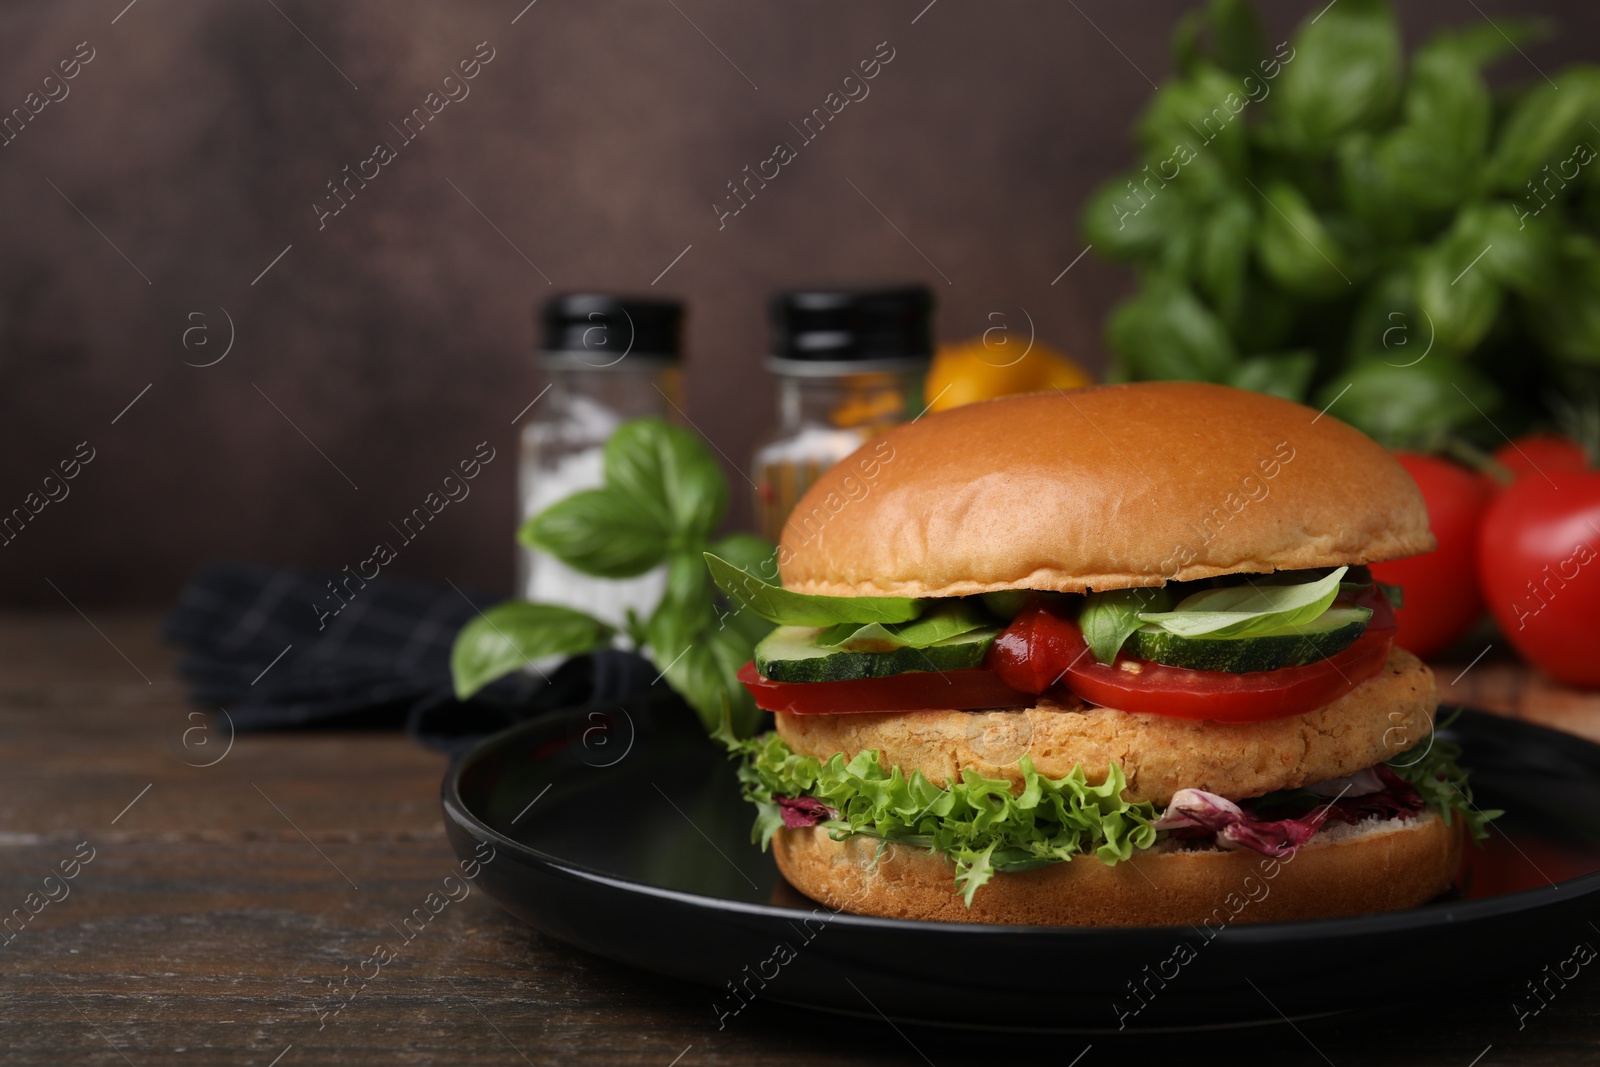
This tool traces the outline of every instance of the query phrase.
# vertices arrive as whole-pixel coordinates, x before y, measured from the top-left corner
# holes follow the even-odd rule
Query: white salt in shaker
[[[537,357],[549,385],[530,410],[522,433],[519,466],[519,514],[521,522],[567,496],[603,484],[603,444],[622,422],[638,417],[675,415],[674,407],[680,404],[680,349],[683,308],[680,302],[613,297],[601,294],[573,294],[552,298],[542,309],[544,344]],[[665,567],[628,579],[601,579],[573,570],[549,555],[518,545],[517,593],[525,599],[577,608],[620,628],[630,607],[642,618],[647,617],[665,591]]]

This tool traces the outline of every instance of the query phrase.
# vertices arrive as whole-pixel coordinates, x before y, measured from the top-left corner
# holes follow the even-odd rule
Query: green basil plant
[[[668,576],[665,593],[647,619],[629,614],[625,635],[659,667],[667,683],[693,707],[710,734],[748,736],[759,724],[761,714],[735,675],[771,626],[755,614],[732,609],[719,597],[703,557],[709,552],[743,571],[768,570],[776,546],[748,533],[713,538],[726,512],[728,489],[720,467],[697,435],[654,418],[627,422],[606,442],[603,486],[573,494],[528,519],[517,535],[524,545],[548,553],[579,572],[603,578],[629,578],[665,565]],[[563,606],[511,600],[493,606],[460,630],[451,653],[456,696],[465,700],[490,683],[544,656],[581,654],[614,644],[616,629],[583,612]]]
[[[1493,444],[1539,420],[1551,396],[1595,398],[1600,368],[1600,67],[1581,65],[1541,72],[1517,52],[1544,30],[1526,19],[1488,19],[1464,8],[1463,25],[1433,35],[1406,58],[1395,13],[1385,0],[1343,0],[1320,11],[1284,42],[1268,41],[1249,0],[1215,0],[1182,19],[1174,35],[1175,73],[1156,93],[1135,126],[1138,166],[1098,189],[1082,214],[1085,234],[1097,252],[1135,265],[1139,291],[1112,312],[1107,326],[1115,380],[1185,379],[1219,382],[1276,394],[1323,408],[1393,446],[1434,448],[1444,443]],[[1483,70],[1508,57],[1522,89],[1491,93]]]

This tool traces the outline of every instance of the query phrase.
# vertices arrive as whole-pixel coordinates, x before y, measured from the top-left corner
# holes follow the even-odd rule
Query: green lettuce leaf
[[[1149,802],[1131,803],[1121,797],[1127,779],[1113,762],[1104,783],[1089,786],[1080,766],[1059,780],[1040,776],[1027,756],[1018,762],[1024,777],[1022,792],[1013,794],[1009,780],[985,778],[968,767],[960,780],[941,789],[916,770],[908,779],[899,768],[884,770],[875,751],[863,751],[847,762],[841,752],[824,761],[795,753],[774,733],[730,747],[744,758],[738,771],[745,795],[759,810],[751,838],[765,849],[783,820],[776,797],[816,797],[839,814],[824,824],[836,839],[864,833],[886,842],[931,849],[954,861],[957,885],[969,906],[973,896],[996,872],[1023,870],[1089,853],[1111,866],[1156,842],[1155,809]]]
[[[1459,711],[1435,727],[1435,732],[1412,749],[1388,762],[1389,769],[1416,788],[1428,805],[1440,813],[1448,827],[1457,816],[1462,819],[1474,841],[1481,841],[1489,836],[1488,823],[1505,813],[1499,809],[1482,810],[1475,805],[1467,771],[1456,763],[1461,754],[1460,745],[1439,738],[1438,732],[1448,727],[1458,715]]]
[[[1340,581],[1349,567],[1340,567],[1317,581],[1292,584],[1247,584],[1208,589],[1188,596],[1171,612],[1140,612],[1138,618],[1183,637],[1243,638],[1296,629],[1316,620],[1331,606],[1340,589]]]
[[[767,582],[708,551],[704,557],[714,581],[732,600],[763,618],[780,625],[827,626],[837,623],[901,623],[916,619],[922,612],[923,601],[902,597],[839,597],[797,593]]]

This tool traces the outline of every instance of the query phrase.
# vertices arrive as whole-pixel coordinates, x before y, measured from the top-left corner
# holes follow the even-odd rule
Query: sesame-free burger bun
[[[1161,584],[1227,574],[1361,564],[1417,554],[1435,548],[1422,496],[1408,474],[1381,446],[1332,416],[1272,396],[1206,383],[1163,382],[1117,385],[1013,397],[960,407],[901,425],[822,474],[785,523],[779,555],[782,583],[787,589],[819,595],[949,597],[1013,588],[1079,592]]]
[[[998,874],[975,893],[970,909],[954,886],[955,865],[938,853],[905,845],[887,845],[865,834],[832,841],[825,826],[777,830],[772,848],[782,876],[799,891],[834,910],[903,919],[1031,925],[1220,927],[1225,925],[1374,913],[1420,905],[1448,889],[1460,866],[1463,827],[1459,819],[1449,826],[1431,809],[1409,819],[1368,820],[1354,825],[1328,825],[1290,858],[1276,860],[1251,851],[1183,850],[1168,841],[1109,867],[1090,854],[1027,871]]]

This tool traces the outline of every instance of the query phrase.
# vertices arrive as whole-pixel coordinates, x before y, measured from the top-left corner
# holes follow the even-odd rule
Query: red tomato
[[[1501,494],[1484,518],[1476,562],[1491,612],[1514,647],[1522,656],[1560,681],[1577,686],[1600,687],[1600,471],[1577,471],[1545,468],[1544,475],[1527,476]]]
[[[1054,615],[1045,604],[1026,608],[994,644],[988,661],[1002,679],[1017,687],[1048,686],[1059,680],[1076,695],[1088,702],[1121,710],[1225,722],[1258,721],[1299,715],[1330,703],[1381,671],[1387,660],[1394,633],[1393,614],[1380,594],[1367,594],[1359,603],[1374,610],[1366,632],[1348,648],[1315,664],[1272,671],[1242,673],[1189,670],[1119,656],[1113,665],[1100,664],[1089,653],[1076,622]]]
[[[1581,447],[1569,439],[1555,434],[1537,433],[1522,436],[1494,450],[1493,458],[1513,473],[1519,480],[1530,475],[1541,476],[1539,472],[1548,472],[1556,470],[1583,470],[1587,467],[1586,457]]]
[[[1465,634],[1483,613],[1484,605],[1475,577],[1475,558],[1479,527],[1495,493],[1491,482],[1462,466],[1431,456],[1402,452],[1395,455],[1417,483],[1423,495],[1438,548],[1422,555],[1371,565],[1375,579],[1402,587],[1404,605],[1397,611],[1398,627],[1396,643],[1419,656],[1428,657],[1446,648]]]
[[[1036,701],[1033,695],[1008,687],[993,671],[984,668],[939,672],[913,672],[885,677],[838,682],[791,683],[774,682],[759,675],[752,660],[736,674],[761,709],[799,714],[832,714],[898,712],[933,710],[1031,707]]]

